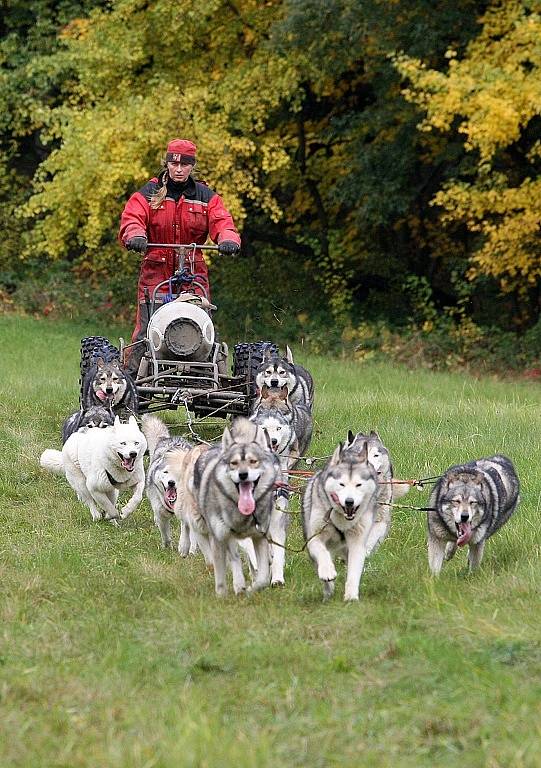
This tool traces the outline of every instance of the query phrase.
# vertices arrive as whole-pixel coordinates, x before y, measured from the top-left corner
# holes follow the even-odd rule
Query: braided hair
[[[150,207],[155,210],[159,208],[164,200],[167,194],[167,182],[169,177],[167,167],[166,165],[165,168],[159,173],[158,178],[158,183],[162,185],[160,187],[151,197],[149,203]]]

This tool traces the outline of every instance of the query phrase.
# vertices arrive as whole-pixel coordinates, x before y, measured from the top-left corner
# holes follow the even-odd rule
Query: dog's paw
[[[96,522],[100,521],[102,518],[102,513],[100,512],[91,512],[92,518],[93,521]]]
[[[285,586],[285,582],[283,578],[280,579],[278,578],[274,579],[272,579],[271,583],[271,587],[283,587]]]
[[[335,567],[330,561],[329,563],[320,563],[318,567],[318,576],[320,580],[325,581],[333,581],[337,578],[337,573]]]
[[[359,595],[353,592],[348,592],[347,590],[344,595],[344,602],[352,602],[359,601]]]
[[[179,555],[183,558],[187,557],[190,552],[190,545],[181,539],[179,541],[178,547],[178,551]]]
[[[133,511],[131,507],[127,504],[121,509],[120,514],[120,518],[123,520],[127,518],[132,512]]]

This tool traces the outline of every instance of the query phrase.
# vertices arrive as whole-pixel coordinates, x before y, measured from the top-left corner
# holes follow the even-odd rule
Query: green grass
[[[91,522],[90,513],[76,499],[64,479],[43,473],[37,461],[44,447],[59,447],[61,421],[77,407],[79,338],[105,330],[3,316],[0,320],[2,374],[0,378],[1,621],[0,630],[0,765],[30,768],[132,768],[311,766],[519,768],[541,765],[541,671],[539,562],[541,391],[536,383],[508,383],[317,358],[303,360],[313,372],[317,387],[316,430],[310,453],[326,456],[348,430],[377,428],[392,452],[396,475],[408,478],[438,474],[451,464],[502,450],[514,460],[523,485],[522,502],[513,519],[489,542],[481,569],[472,576],[465,571],[466,552],[461,552],[436,581],[428,575],[424,513],[396,511],[390,536],[365,569],[359,605],[342,603],[344,574],[341,566],[335,599],[323,605],[319,583],[306,554],[288,556],[285,588],[242,598],[215,599],[212,579],[199,556],[183,561],[174,552],[162,552],[147,501],[121,528]],[[426,504],[429,490],[411,492],[404,502]],[[291,542],[301,543],[296,502]]]

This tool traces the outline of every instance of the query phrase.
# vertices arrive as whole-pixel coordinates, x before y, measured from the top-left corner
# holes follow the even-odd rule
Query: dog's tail
[[[40,461],[40,466],[44,469],[53,473],[63,475],[65,475],[62,452],[54,449],[47,449],[41,454]]]
[[[150,459],[152,459],[154,453],[157,445],[161,440],[170,437],[170,433],[166,424],[159,418],[151,414],[144,414],[141,420],[142,426],[142,430],[146,438]]]

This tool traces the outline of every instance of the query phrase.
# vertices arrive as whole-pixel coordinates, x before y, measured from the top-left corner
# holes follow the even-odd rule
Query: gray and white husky
[[[100,357],[90,369],[84,379],[82,389],[81,407],[84,411],[92,406],[99,405],[105,406],[116,414],[124,411],[136,415],[138,411],[138,396],[136,388],[130,376],[122,368],[118,360],[106,361]]]
[[[266,349],[264,358],[256,373],[256,384],[260,392],[264,385],[272,389],[280,389],[287,386],[291,403],[306,406],[312,411],[314,399],[314,384],[312,376],[307,369],[293,361],[293,355],[289,347],[286,347],[286,354],[285,358]]]
[[[429,503],[434,509],[427,513],[428,529],[428,557],[430,570],[435,576],[440,573],[444,559],[450,559],[459,547],[469,545],[469,566],[471,570],[479,566],[483,556],[486,540],[502,526],[514,512],[519,501],[519,480],[511,460],[501,454],[450,467],[434,486]]]
[[[360,432],[356,434],[349,430],[345,446],[349,450],[356,452],[361,452],[366,444],[368,459],[376,471],[378,482],[377,511],[375,520],[367,544],[367,556],[374,552],[388,535],[391,523],[391,504],[397,499],[405,495],[410,489],[410,484],[394,480],[393,466],[389,452],[377,432],[373,430],[368,434]]]
[[[285,385],[280,389],[270,389],[264,384],[250,420],[259,425],[266,431],[269,437],[272,451],[276,454],[280,462],[282,488],[278,488],[271,518],[270,535],[275,544],[271,544],[271,585],[284,585],[285,546],[290,519],[288,512],[289,494],[287,487],[289,483],[288,470],[295,467],[300,457],[307,449],[312,435],[312,417],[310,409],[304,405],[290,403],[288,395],[288,389]]]
[[[101,428],[113,425],[114,421],[114,416],[110,410],[102,406],[95,405],[90,407],[85,410],[82,409],[66,418],[62,427],[62,443],[64,444],[72,433],[84,428]]]
[[[345,601],[359,600],[360,583],[371,533],[376,520],[378,487],[376,470],[368,460],[368,450],[365,442],[360,450],[350,451],[339,444],[325,467],[314,475],[307,484],[302,503],[303,529],[308,551],[313,561],[322,584],[325,600],[333,595],[337,573],[333,559],[334,553],[347,555],[347,572],[344,597]]]
[[[120,512],[120,517],[124,519],[134,511],[142,499],[145,481],[143,458],[146,448],[146,438],[140,430],[135,419],[132,415],[127,424],[121,423],[117,415],[113,425],[100,429],[92,429],[76,431],[68,438],[61,451],[46,449],[41,455],[40,464],[45,470],[64,475],[80,500],[88,506],[94,521],[100,520],[104,513],[107,520],[116,519],[119,515],[116,507],[119,491],[133,489],[133,494]]]
[[[287,384],[278,389],[269,387],[264,383],[254,406],[251,418],[263,418],[271,412],[274,414],[279,413],[281,418],[288,422],[292,427],[296,436],[298,453],[296,458],[303,455],[308,448],[311,441],[313,426],[313,418],[310,408],[303,404],[295,403],[291,400]]]
[[[195,446],[181,436],[171,436],[167,425],[159,418],[151,414],[145,414],[142,418],[142,430],[146,437],[150,459],[146,480],[146,493],[154,514],[154,522],[160,531],[163,548],[168,548],[172,546],[171,525],[175,512],[177,496],[181,491],[182,480],[181,473],[184,458]],[[191,541],[188,525],[181,523],[178,550],[182,556],[195,553],[198,548],[194,537]]]
[[[264,431],[257,425],[244,418],[237,418],[230,428],[225,428],[220,445],[211,448],[200,456],[195,464],[193,482],[193,492],[199,512],[206,524],[214,570],[216,595],[226,595],[226,565],[228,555],[233,575],[233,586],[236,594],[245,592],[246,586],[237,541],[247,538],[252,539],[257,557],[257,575],[251,589],[258,590],[268,586],[270,579],[270,556],[267,538],[270,523],[275,485],[280,476],[279,460],[269,449],[268,439]]]

